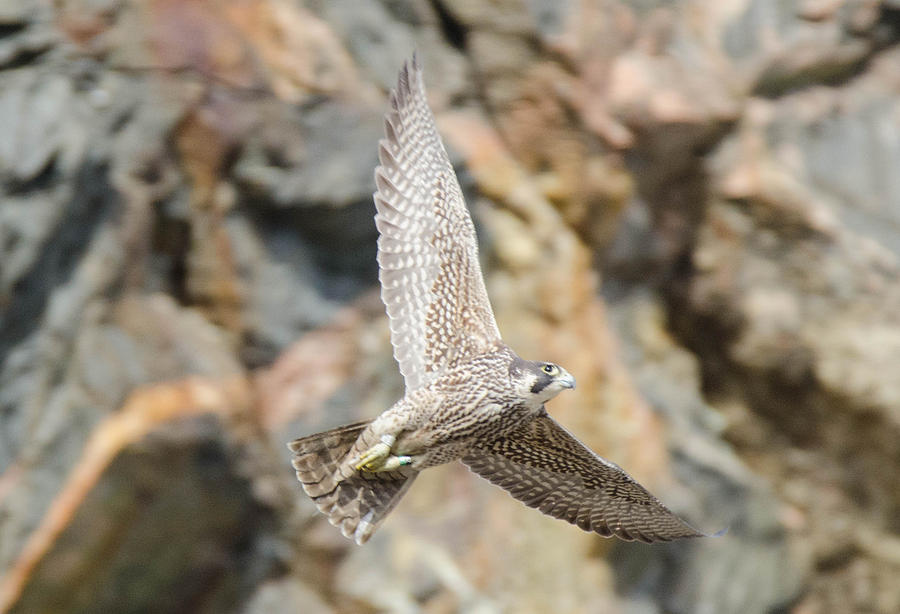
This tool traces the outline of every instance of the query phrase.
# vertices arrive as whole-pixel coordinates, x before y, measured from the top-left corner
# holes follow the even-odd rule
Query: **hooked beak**
[[[576,381],[574,377],[567,373],[558,379],[559,382],[564,388],[573,389],[576,387]]]

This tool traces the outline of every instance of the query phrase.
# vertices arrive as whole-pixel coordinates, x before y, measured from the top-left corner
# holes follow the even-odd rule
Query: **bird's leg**
[[[410,465],[412,462],[412,458],[407,455],[389,455],[381,465],[374,469],[364,468],[366,470],[372,472],[392,471],[401,467]]]
[[[390,454],[391,448],[396,440],[396,436],[389,434],[385,434],[381,436],[381,441],[370,448],[357,459],[353,462],[356,470],[371,472],[390,471],[411,464],[412,460],[411,457],[403,455],[399,456]]]

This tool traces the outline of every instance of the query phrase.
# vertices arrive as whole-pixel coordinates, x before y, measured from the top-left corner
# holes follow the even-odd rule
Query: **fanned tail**
[[[373,442],[366,441],[370,436],[366,431],[369,422],[361,422],[340,427],[332,430],[295,440],[288,445],[294,454],[292,464],[305,492],[312,498],[320,512],[326,515],[331,523],[340,528],[344,536],[353,539],[360,545],[367,541],[410,486],[418,472],[407,467],[395,471],[372,473],[359,472],[353,469],[348,457],[368,448]]]

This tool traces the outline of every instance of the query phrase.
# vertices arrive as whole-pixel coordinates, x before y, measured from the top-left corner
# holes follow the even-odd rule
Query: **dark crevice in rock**
[[[156,213],[156,219],[152,229],[152,247],[159,264],[160,271],[167,286],[166,290],[182,305],[189,305],[190,299],[187,285],[188,279],[188,258],[191,242],[191,232],[190,225],[184,220],[167,217],[163,212],[163,207],[158,206],[154,209]]]
[[[846,84],[864,71],[873,57],[874,48],[870,52],[852,62],[835,61],[830,63],[824,61],[798,73],[783,73],[780,65],[774,66],[760,77],[757,86],[752,93],[761,97],[775,99],[811,87],[819,87],[823,86],[838,87]]]
[[[9,350],[32,333],[39,325],[48,302],[55,289],[68,281],[89,246],[96,228],[108,217],[112,202],[110,195],[116,193],[109,182],[108,168],[106,164],[85,165],[73,180],[73,198],[64,206],[65,212],[55,233],[47,238],[33,267],[17,284],[0,319],[0,360],[4,360]]]
[[[879,49],[885,48],[900,43],[900,6],[890,6],[885,3],[882,3],[878,20],[874,30],[874,36],[875,42]]]
[[[706,152],[726,134],[724,124],[711,134],[692,133],[687,126],[662,127],[654,134],[638,134],[638,145],[626,156],[626,162],[636,181],[636,189],[648,219],[643,221],[644,226],[617,240],[600,257],[605,287],[609,281],[611,295],[628,292],[628,287],[657,287],[670,283],[688,273],[690,257],[699,225],[704,215],[708,196],[709,178],[704,168]],[[660,147],[659,142],[679,141],[683,141],[676,149],[666,146]],[[679,132],[684,132],[680,138],[673,136]]]
[[[30,48],[24,47],[17,49],[15,53],[0,65],[0,70],[11,70],[18,69],[36,62],[42,58],[46,54],[50,51],[51,46],[48,44]]]
[[[24,180],[14,179],[7,181],[5,187],[8,195],[21,195],[36,191],[46,190],[57,184],[60,180],[57,164],[57,158],[55,154],[48,157],[44,166],[36,173],[32,176]]]
[[[15,22],[13,23],[0,23],[0,39],[12,36],[24,31],[28,24],[24,22]]]
[[[367,200],[338,208],[313,205],[298,208],[276,208],[264,211],[248,208],[247,214],[265,240],[266,247],[277,261],[282,258],[278,255],[285,250],[294,250],[298,236],[309,249],[315,269],[314,285],[323,297],[334,300],[347,301],[357,296],[360,291],[377,284],[377,266],[375,258],[377,231],[372,220],[374,206]],[[346,250],[347,245],[357,246],[352,250]]]
[[[880,8],[879,16],[872,28],[868,32],[865,41],[869,49],[860,56],[854,59],[844,58],[837,54],[831,58],[826,58],[803,70],[791,72],[782,72],[784,66],[774,65],[760,77],[756,87],[752,93],[767,98],[778,98],[814,86],[823,86],[838,87],[846,85],[865,71],[880,52],[900,42],[900,9],[882,4]]]
[[[680,342],[699,358],[702,369],[701,371],[702,385],[705,395],[716,389],[717,384],[728,378],[731,367],[726,355],[726,349],[736,338],[742,326],[742,322],[736,317],[729,317],[729,312],[724,308],[715,313],[706,314],[697,312],[690,303],[689,298],[691,280],[693,276],[693,268],[689,253],[679,260],[677,272],[669,284],[663,287],[670,327]]]
[[[456,49],[460,51],[465,51],[467,44],[467,31],[466,26],[453,16],[441,0],[429,0],[439,19],[440,29],[448,43]]]
[[[823,416],[821,395],[813,393],[815,389],[814,377],[807,361],[798,355],[790,369],[753,369],[735,363],[729,355],[729,350],[738,338],[744,326],[741,317],[724,303],[719,306],[707,305],[701,313],[690,301],[691,286],[694,274],[690,258],[686,256],[672,281],[663,287],[671,329],[681,343],[697,356],[701,367],[702,389],[706,398],[723,399],[736,394],[751,407],[756,415],[779,424],[779,432],[796,445],[807,447],[817,445]]]

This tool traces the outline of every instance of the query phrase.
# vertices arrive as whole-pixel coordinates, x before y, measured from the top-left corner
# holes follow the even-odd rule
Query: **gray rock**
[[[330,614],[337,611],[325,603],[316,591],[297,579],[291,577],[263,583],[250,599],[243,610],[244,614],[280,614],[288,607],[300,609],[303,613],[314,614]]]
[[[616,544],[613,560],[619,592],[638,603],[658,604],[658,612],[766,613],[779,610],[797,599],[810,569],[808,554],[790,544],[778,519],[778,504],[770,488],[743,465],[719,436],[724,421],[703,399],[700,392],[700,369],[695,359],[685,350],[675,345],[665,329],[662,306],[648,295],[630,295],[613,302],[611,311],[625,356],[643,396],[667,419],[673,451],[673,472],[679,480],[678,491],[657,494],[676,505],[677,510],[705,531],[725,530],[723,536],[647,549],[635,544]]]
[[[803,3],[798,1],[754,0],[744,4],[746,9],[726,26],[723,33],[723,46],[743,75],[747,76],[752,89],[765,95],[777,95],[789,90],[824,82],[829,83],[839,82],[851,76],[877,47],[872,30],[877,12],[861,3],[852,2],[843,10],[823,10],[817,13],[812,7],[814,3]],[[861,13],[865,11],[873,16],[869,19]]]
[[[416,47],[416,43],[413,31],[409,25],[395,19],[381,2],[358,3],[351,0],[326,0],[313,2],[313,6],[340,34],[348,50],[364,69],[385,91],[394,85],[397,69]]]
[[[227,612],[248,596],[254,586],[272,573],[275,561],[266,560],[265,553],[254,549],[274,527],[271,514],[254,500],[247,479],[241,477],[235,465],[236,454],[224,425],[210,417],[182,421],[156,431],[118,457],[90,494],[11,612],[51,611],[80,613],[174,611],[193,601],[196,612]]]
[[[70,129],[64,110],[70,109],[73,101],[73,89],[69,79],[62,75],[47,74],[42,71],[28,70],[3,76],[5,93],[0,104],[0,114],[18,117],[18,121],[5,123],[0,132],[0,169],[9,181],[26,182],[33,179],[48,168],[66,142],[67,133]]]
[[[0,2],[0,578],[22,565],[23,550],[64,488],[80,478],[89,445],[118,453],[63,519],[63,532],[24,577],[22,597],[10,611],[265,611],[298,608],[326,612],[380,607],[418,611],[503,611],[510,602],[548,611],[703,612],[825,611],[894,613],[900,606],[896,538],[900,388],[891,366],[900,363],[899,312],[897,2],[744,0],[730,5],[619,0],[602,4],[532,0],[433,2],[422,0],[307,2],[318,18],[300,40],[272,35],[302,14],[290,3],[264,3],[251,13],[241,3]],[[624,226],[604,264],[605,288],[631,376],[659,417],[670,455],[650,462],[673,471],[653,487],[660,497],[706,531],[729,527],[726,536],[654,548],[605,542],[524,509],[458,468],[442,467],[419,485],[367,549],[354,549],[312,510],[293,482],[284,443],[292,437],[376,414],[403,393],[376,290],[371,192],[386,91],[414,47],[422,54],[432,106],[457,130],[482,126],[461,136],[491,225],[484,255],[494,296],[509,307],[503,327],[537,349],[549,344],[593,370],[598,413],[635,397],[623,372],[608,389],[602,348],[568,348],[588,337],[606,345],[605,318],[587,269],[591,250],[602,250],[628,200]],[[130,440],[95,438],[146,385],[173,395],[190,373],[212,386],[247,381],[253,397],[239,416],[172,419]],[[497,255],[517,240],[533,258],[559,286]],[[598,442],[615,426],[560,402],[560,415],[593,426]],[[559,226],[533,228],[523,220],[536,210]],[[519,288],[545,288],[532,306]],[[601,219],[607,239],[587,228]],[[321,65],[343,67],[320,80]]]
[[[374,188],[372,173],[377,163],[377,144],[382,135],[382,114],[372,109],[344,104],[333,100],[326,100],[307,109],[302,113],[282,107],[268,108],[275,113],[256,136],[251,138],[242,156],[235,165],[234,174],[239,186],[246,191],[246,198],[265,196],[277,207],[299,207],[313,205],[339,207],[369,199]]]
[[[328,253],[314,250],[303,239],[300,225],[281,227],[270,225],[255,228],[247,220],[236,218],[229,225],[236,264],[241,272],[247,298],[242,307],[248,336],[243,358],[252,364],[268,364],[281,351],[306,331],[328,323],[347,297],[355,295],[363,284],[359,276],[354,276],[352,268],[335,270],[335,276],[325,276],[319,266],[319,258],[327,258]],[[375,246],[369,239],[359,258],[372,255]],[[366,275],[365,286],[374,280]],[[320,215],[329,215],[320,209]],[[374,230],[367,233],[374,236]]]

